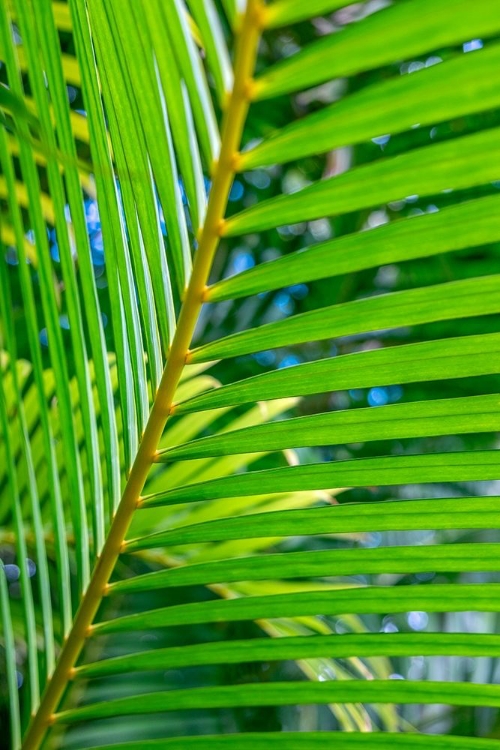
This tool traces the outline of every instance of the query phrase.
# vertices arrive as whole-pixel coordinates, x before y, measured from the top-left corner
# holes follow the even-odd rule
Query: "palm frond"
[[[500,399],[494,381],[500,360],[498,247],[499,95],[494,74],[500,60],[500,18],[495,0],[425,0],[349,8],[340,0],[222,0],[132,2],[128,0],[3,0],[0,4],[0,237],[0,374],[0,541],[16,564],[0,563],[0,607],[12,748],[102,747],[101,728],[107,719],[118,748],[316,748],[333,738],[343,747],[494,748],[497,739],[417,735],[396,707],[413,704],[499,708],[500,692],[494,681],[394,679],[389,659],[498,657],[500,638],[484,615],[480,634],[432,621],[441,632],[384,632],[383,617],[400,613],[500,613],[498,539],[485,533],[499,527],[498,468],[495,440]],[[339,736],[311,730],[325,726],[321,718],[284,732],[227,733],[212,719],[216,711],[305,705],[328,706]],[[410,387],[404,402],[357,408],[340,400],[298,413],[297,398],[396,386]],[[270,317],[265,295],[327,281],[343,293],[319,293],[293,314]],[[305,236],[286,253],[259,253],[259,263],[227,274],[226,253],[296,235]],[[358,294],[351,281],[384,268],[415,268],[411,281]],[[246,362],[301,345],[308,361],[255,373]],[[227,679],[229,666],[295,662],[266,680]],[[425,199],[430,208],[387,222],[389,208]],[[310,39],[291,55],[284,27],[294,24]],[[415,533],[369,549],[364,534]],[[268,101],[277,97],[291,117],[268,118]],[[428,55],[430,62],[405,75],[400,62]],[[262,199],[235,192],[245,181],[264,188]],[[170,673],[200,670],[182,686]],[[369,230],[372,209],[379,206],[385,219]],[[374,502],[354,490],[385,488]],[[421,535],[430,529],[446,532],[431,545]],[[283,169],[291,162],[300,166],[288,184]],[[318,221],[328,222],[326,237],[313,235]],[[462,45],[472,38],[480,48],[468,56]],[[467,262],[466,252],[487,248],[477,261]],[[199,727],[182,717],[185,711],[203,718]],[[359,458],[345,448],[358,444],[366,449]],[[387,153],[368,151],[395,139]],[[478,536],[455,536],[458,530],[485,532]],[[18,584],[19,600],[12,595],[11,572]],[[432,131],[449,122],[443,138]],[[220,670],[213,680],[203,668]]]

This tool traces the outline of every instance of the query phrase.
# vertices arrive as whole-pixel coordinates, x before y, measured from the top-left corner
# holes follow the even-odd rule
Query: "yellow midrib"
[[[220,157],[213,171],[214,176],[205,219],[177,327],[164,371],[139,448],[105,543],[74,620],[72,628],[63,646],[54,672],[46,687],[37,712],[32,718],[23,742],[23,750],[37,750],[43,741],[48,727],[58,719],[55,713],[85,642],[92,629],[92,624],[118,557],[134,512],[140,503],[140,498],[173,402],[176,388],[184,368],[195,327],[204,298],[205,291],[214,256],[220,240],[220,232],[235,171],[234,166],[248,109],[251,86],[264,11],[262,0],[249,0],[236,44],[236,55],[234,71],[234,85],[223,120]]]

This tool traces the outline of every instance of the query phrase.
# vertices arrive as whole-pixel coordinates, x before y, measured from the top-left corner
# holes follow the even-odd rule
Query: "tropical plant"
[[[485,679],[396,679],[389,659],[427,657],[494,658],[500,654],[495,617],[479,616],[480,634],[448,613],[500,613],[499,585],[483,574],[500,572],[499,548],[487,531],[500,527],[499,498],[490,494],[499,471],[493,433],[498,429],[500,342],[499,206],[500,15],[497,0],[405,0],[348,5],[345,0],[142,0],[0,0],[0,235],[0,370],[0,541],[5,562],[0,571],[0,607],[11,746],[18,747],[215,748],[320,748],[329,729],[338,748],[494,748],[496,739],[423,734],[397,707],[407,704],[500,707],[500,690],[492,673]],[[436,632],[384,627],[382,619],[401,613],[428,613]],[[277,721],[273,708],[309,705],[325,707]],[[239,249],[254,247],[254,267],[233,268]],[[285,288],[296,291],[298,313],[274,293]],[[388,403],[390,387],[407,387],[402,403]],[[394,532],[396,541],[373,546],[373,533]],[[354,408],[361,389],[370,389],[371,405]],[[430,529],[444,532],[431,547],[420,534]],[[273,368],[274,351],[286,352],[285,367]],[[270,304],[277,299],[286,314],[278,319]],[[300,345],[305,362],[289,356]]]

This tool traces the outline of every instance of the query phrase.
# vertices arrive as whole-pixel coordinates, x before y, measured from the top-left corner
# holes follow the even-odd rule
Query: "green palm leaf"
[[[500,691],[493,678],[468,680],[459,660],[498,657],[498,540],[497,453],[500,280],[498,261],[499,99],[495,76],[500,57],[498,8],[494,0],[419,0],[350,7],[340,0],[173,0],[167,3],[102,0],[0,0],[0,372],[0,580],[1,650],[6,678],[0,685],[13,750],[46,747],[279,747],[304,750],[332,741],[342,747],[494,748],[497,739],[445,735],[460,728],[459,716],[444,708],[442,734],[423,736],[426,715],[401,706],[500,707]],[[395,667],[445,657],[456,665],[450,678],[392,680]],[[395,616],[424,613],[438,632],[396,632]],[[251,713],[255,708],[275,711],[269,728]],[[478,634],[461,615],[477,612]],[[237,265],[252,247],[258,262]],[[388,403],[391,388],[404,397],[401,403]],[[286,719],[289,706],[299,706],[298,719]],[[369,388],[369,406],[356,407]]]

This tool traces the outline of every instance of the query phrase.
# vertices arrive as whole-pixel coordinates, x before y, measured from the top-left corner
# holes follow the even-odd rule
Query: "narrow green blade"
[[[11,740],[12,750],[18,750],[21,746],[21,724],[18,685],[18,678],[16,668],[16,655],[14,633],[11,616],[8,587],[3,563],[0,559],[0,619],[2,627],[3,639],[3,644],[5,652],[6,670],[6,677],[8,697]]]
[[[312,43],[296,54],[276,64],[256,80],[254,98],[261,99],[305,89],[336,77],[350,76],[401,60],[412,60],[422,54],[458,44],[465,40],[492,36],[500,30],[500,18],[495,0],[478,0],[473,5],[462,0],[419,0],[418,13],[412,2],[398,2],[335,34],[330,34]]]
[[[349,234],[260,264],[243,272],[217,282],[207,291],[207,301],[214,302],[238,298],[283,287],[285,280],[287,286],[330,277],[334,277],[378,266],[441,254],[469,247],[474,247],[500,241],[500,229],[496,217],[500,207],[500,199],[496,196],[489,196],[430,213],[389,223],[364,232]]]
[[[126,543],[125,552],[178,545],[256,538],[319,535],[359,532],[434,529],[453,529],[496,528],[500,522],[500,497],[459,497],[452,498],[408,500],[362,503],[351,503],[307,509],[287,510],[253,514],[249,516],[211,520],[161,532],[139,539]]]
[[[270,554],[187,565],[182,567],[145,574],[111,584],[110,594],[147,591],[180,586],[205,585],[243,581],[256,581],[274,579],[328,578],[341,576],[370,575],[393,573],[401,574],[435,572],[480,572],[500,570],[500,544],[473,544],[421,545],[423,546],[396,546],[373,549],[323,550]]]
[[[311,395],[331,390],[336,392],[340,390],[468,377],[497,373],[500,367],[500,333],[438,340],[358,352],[271,371],[207,391],[175,405],[175,414],[182,414],[284,397]]]
[[[151,628],[215,622],[233,622],[265,618],[269,619],[287,617],[296,618],[311,615],[341,615],[353,613],[365,614],[376,613],[395,613],[412,611],[441,612],[470,612],[475,611],[500,612],[499,584],[440,584],[433,585],[385,587],[381,586],[358,588],[353,586],[331,590],[324,590],[261,596],[252,596],[223,601],[218,600],[177,605],[126,616],[95,624],[93,628],[94,636],[122,632],[134,632]],[[498,686],[493,686],[500,695],[500,690]]]
[[[178,66],[185,80],[193,112],[195,122],[207,170],[211,171],[214,161],[218,158],[220,145],[220,138],[205,73],[194,45],[187,21],[184,5],[178,0],[172,0],[168,3],[163,3],[158,0],[154,0],[153,4],[159,19],[164,19],[163,23],[165,30],[169,35],[171,44],[176,56]]]
[[[372,297],[323,308],[234,334],[199,347],[191,352],[190,361],[198,362],[222,359],[294,344],[426,323],[492,314],[500,312],[500,276],[484,276]]]
[[[224,108],[233,84],[233,74],[222,26],[213,0],[199,0],[192,4],[192,13],[201,34],[206,54],[208,67],[213,77],[220,107]]]
[[[77,669],[76,679],[85,679],[141,671],[171,669],[219,664],[236,664],[257,661],[273,661],[323,657],[340,658],[374,656],[389,656],[393,657],[450,655],[470,657],[489,656],[500,656],[500,636],[462,633],[425,633],[346,634],[327,636],[305,636],[274,639],[264,638],[227,642],[222,650],[219,643],[208,643],[149,650],[83,665]]]
[[[355,750],[366,747],[384,750],[388,747],[395,747],[399,750],[410,750],[424,746],[429,750],[498,750],[498,740],[490,739],[462,737],[454,735],[448,737],[431,734],[371,732],[366,733],[344,732],[259,733],[206,736],[191,736],[176,738],[121,743],[96,747],[95,750],[140,750],[144,749],[173,750],[183,750],[188,747],[197,750],[251,750],[267,750],[268,748],[280,750],[323,750],[327,743],[333,743],[340,748],[351,748]]]
[[[500,103],[500,94],[490,70],[500,68],[500,46],[496,44],[472,55],[462,55],[440,65],[434,65],[410,75],[375,84],[295,122],[276,132],[257,146],[241,155],[239,166],[241,171],[278,163],[289,162],[313,154],[320,154],[339,147],[356,144],[384,134],[395,134],[408,130],[417,123],[421,126],[433,124],[498,107]]]
[[[277,421],[219,435],[204,437],[182,445],[160,451],[156,461],[166,461],[187,460],[252,452],[275,451],[293,448],[385,440],[492,432],[498,429],[498,413],[500,405],[500,394],[425,401],[337,411]]]
[[[415,150],[360,166],[344,174],[317,182],[295,193],[263,201],[228,219],[222,229],[225,236],[234,236],[333,215],[338,215],[401,199],[411,195],[428,196],[449,189],[462,189],[487,183],[498,179],[498,165],[500,158],[500,129],[492,129]],[[368,183],[371,190],[365,190]]]
[[[417,455],[391,456],[358,459],[263,470],[232,477],[226,477],[170,490],[146,497],[140,507],[195,502],[225,497],[238,497],[276,492],[287,492],[326,489],[340,487],[393,486],[403,484],[494,480],[498,471],[498,454],[495,450]]]
[[[92,719],[168,711],[251,706],[267,706],[363,702],[368,703],[425,704],[442,704],[462,706],[500,707],[500,686],[474,683],[420,682],[389,680],[347,680],[317,683],[293,682],[250,684],[166,691],[113,700],[66,711],[56,715],[56,723],[67,724]]]

